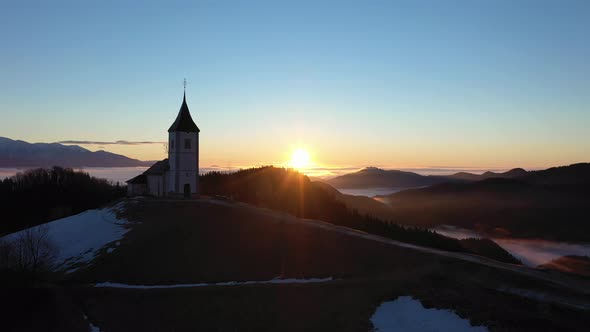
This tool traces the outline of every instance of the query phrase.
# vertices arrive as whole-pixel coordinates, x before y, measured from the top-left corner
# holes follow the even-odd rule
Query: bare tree
[[[57,247],[50,237],[48,225],[44,224],[39,226],[30,228],[20,232],[14,239],[0,243],[0,268],[33,273],[33,274],[50,271],[53,267],[59,251]]]

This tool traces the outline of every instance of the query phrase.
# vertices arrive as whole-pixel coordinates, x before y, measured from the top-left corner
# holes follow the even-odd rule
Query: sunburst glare
[[[290,167],[300,170],[308,168],[311,166],[311,158],[309,154],[306,150],[302,148],[297,148],[299,149],[294,150],[291,156],[291,159],[289,163]]]

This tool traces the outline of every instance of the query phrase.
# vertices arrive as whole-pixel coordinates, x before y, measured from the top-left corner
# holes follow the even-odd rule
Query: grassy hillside
[[[365,198],[339,194],[335,189],[324,183],[312,183],[306,176],[294,171],[272,167],[255,168],[228,174],[220,173],[210,173],[201,177],[202,193],[212,195],[221,195],[257,206],[269,208],[274,210],[286,212],[298,217],[316,219],[382,236],[396,240],[449,251],[473,252],[484,255],[497,252],[493,250],[477,251],[473,248],[468,249],[457,240],[445,237],[427,229],[411,227],[402,227],[395,223],[381,220],[375,216],[380,216],[389,219],[389,209],[381,203]],[[505,255],[491,257],[500,260],[505,259]],[[493,241],[489,246],[494,246]]]
[[[193,201],[145,199],[129,205],[123,216],[135,226],[113,253],[104,253],[89,267],[70,275],[64,283],[69,299],[59,294],[44,300],[74,311],[69,303],[75,303],[78,311],[63,317],[85,317],[94,325],[108,331],[149,330],[259,330],[366,331],[371,328],[369,318],[379,303],[404,295],[416,296],[428,307],[456,310],[476,324],[486,324],[499,331],[517,327],[528,329],[584,330],[584,312],[555,304],[543,303],[498,291],[501,287],[553,293],[558,291],[544,283],[510,272],[385,244],[308,225],[308,221],[300,220],[286,214],[252,207],[241,203],[212,200]],[[95,288],[85,284],[108,281],[139,285],[229,281],[268,280],[279,276],[286,278],[333,277],[333,282],[317,284],[220,286],[156,290]],[[11,308],[11,317],[28,314],[17,307]],[[62,319],[62,310],[45,319]]]
[[[288,214],[254,207],[242,203],[211,199],[187,200],[146,198],[127,201],[119,217],[128,219],[131,229],[112,251],[104,249],[91,265],[66,276],[58,283],[26,290],[0,285],[3,300],[11,304],[4,309],[3,327],[10,331],[89,331],[89,324],[104,331],[156,330],[195,330],[366,331],[372,328],[369,319],[380,302],[392,300],[399,296],[414,296],[428,308],[451,309],[474,324],[486,324],[493,332],[518,329],[535,330],[585,331],[586,312],[571,306],[590,302],[590,298],[584,293],[571,293],[570,289],[523,274],[388,244],[312,225],[313,221],[296,218]],[[258,284],[227,286],[211,286],[174,289],[125,289],[93,287],[93,283],[106,281],[136,285],[162,285],[207,282],[267,280],[278,277],[287,278],[333,277],[332,281],[319,284]],[[541,300],[527,298],[508,291],[540,294]],[[586,282],[568,280],[567,285],[585,288]]]
[[[334,198],[333,194],[323,186],[314,185],[306,176],[294,171],[272,167],[249,169],[229,174],[219,173],[211,173],[201,176],[202,193],[209,195],[221,195],[257,206],[285,212],[301,218],[317,219],[387,237],[406,242],[414,243],[451,251],[462,251],[463,249],[457,241],[445,237],[426,230],[415,228],[405,229],[395,224],[386,222],[370,216],[364,215],[347,207],[345,203]]]
[[[138,222],[113,255],[105,255],[87,270],[71,277],[92,282],[113,281],[135,284],[155,284],[226,281],[267,280],[280,276],[288,278],[366,276],[376,273],[394,273],[410,265],[423,265],[433,262],[424,255],[408,249],[398,249],[369,241],[307,226],[301,223],[293,223],[293,217],[286,214],[263,210],[242,204],[222,201],[164,201],[152,199],[129,205],[124,215],[131,223]]]

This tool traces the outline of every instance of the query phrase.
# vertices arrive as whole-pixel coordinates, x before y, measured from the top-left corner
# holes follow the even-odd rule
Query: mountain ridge
[[[439,175],[423,175],[412,172],[397,170],[386,170],[370,166],[362,169],[356,172],[346,174],[324,181],[337,188],[344,189],[356,189],[379,188],[391,187],[392,188],[413,188],[433,185],[446,182],[473,182],[491,178],[516,178],[530,173],[522,168],[514,168],[506,172],[499,173],[488,171],[480,175],[466,172],[460,172],[450,175],[443,176]]]
[[[154,161],[143,161],[127,157],[122,155],[100,150],[94,152],[77,145],[65,145],[58,143],[31,143],[21,140],[15,140],[4,137],[0,137],[0,167],[48,167],[52,166],[73,167],[127,167],[150,166]]]
[[[379,196],[380,200],[389,203],[393,208],[394,217],[399,223],[426,227],[432,227],[440,225],[452,225],[475,230],[485,234],[501,236],[509,234],[515,237],[520,237],[577,242],[590,242],[587,208],[587,203],[590,196],[587,189],[590,184],[590,163],[580,163],[567,166],[554,167],[544,170],[527,172],[526,175],[513,178],[490,178],[473,182],[451,182],[441,183],[425,188],[415,188],[384,196]]]

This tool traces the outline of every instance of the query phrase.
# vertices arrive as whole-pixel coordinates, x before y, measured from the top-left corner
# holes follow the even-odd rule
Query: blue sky
[[[188,79],[187,97],[192,114],[202,131],[201,155],[204,164],[250,165],[285,161],[294,148],[305,147],[319,165],[408,167],[447,166],[476,167],[542,167],[590,160],[590,1],[472,1],[247,1],[145,2],[1,2],[0,10],[0,135],[35,142],[70,140],[109,141],[166,141],[166,131],[176,115],[182,98],[182,79]],[[160,159],[165,153],[160,144],[137,147],[109,145],[105,149],[144,159]]]

